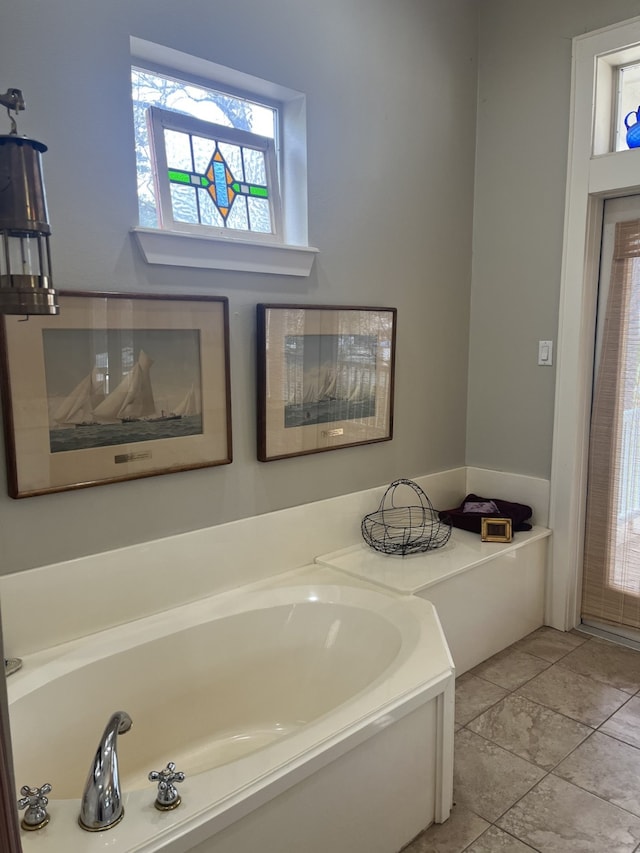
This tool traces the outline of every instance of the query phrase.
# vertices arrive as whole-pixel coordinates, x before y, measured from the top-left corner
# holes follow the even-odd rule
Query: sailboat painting
[[[397,309],[351,306],[285,304],[257,304],[257,454],[260,461],[264,462],[390,440],[393,435],[393,413],[396,323]]]
[[[199,329],[100,329],[43,329],[43,341],[50,449],[51,453],[202,434],[201,382]]]
[[[25,324],[18,315],[3,317],[0,353],[0,389],[4,412],[7,489],[11,498],[21,498],[230,464],[233,458],[229,350],[229,310],[227,297],[119,292],[62,291],[57,291],[61,314],[33,316]]]
[[[376,390],[377,384],[376,369],[379,342],[377,335],[355,334],[306,334],[302,335],[287,335],[284,342],[285,350],[285,388],[284,427],[289,428],[317,424],[364,419],[374,416],[376,412]]]

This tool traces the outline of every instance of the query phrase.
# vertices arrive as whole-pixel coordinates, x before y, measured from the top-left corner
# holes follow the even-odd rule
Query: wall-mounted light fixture
[[[9,89],[5,94],[0,94],[0,106],[6,106],[11,123],[10,133],[0,137],[0,314],[55,315],[59,313],[56,294],[52,287],[49,239],[50,234],[40,156],[48,148],[43,143],[18,135],[16,122],[11,112],[17,113],[26,107],[20,89]]]

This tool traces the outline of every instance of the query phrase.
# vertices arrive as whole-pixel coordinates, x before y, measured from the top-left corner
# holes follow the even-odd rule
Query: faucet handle
[[[6,677],[16,672],[21,668],[23,663],[21,658],[10,658],[8,659],[4,659],[4,673]]]
[[[19,791],[23,796],[18,802],[18,809],[26,809],[21,825],[26,830],[32,831],[41,829],[49,823],[50,816],[46,810],[48,803],[48,799],[46,795],[52,790],[51,784],[47,783],[38,788],[36,787],[23,786]]]
[[[157,809],[162,810],[170,810],[178,807],[181,802],[181,798],[174,784],[184,782],[185,776],[184,772],[176,771],[176,766],[174,762],[169,762],[164,770],[158,771],[151,771],[148,775],[149,781],[158,782],[158,790],[156,799],[154,804]]]

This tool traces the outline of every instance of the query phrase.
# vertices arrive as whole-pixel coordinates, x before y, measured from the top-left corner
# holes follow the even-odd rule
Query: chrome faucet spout
[[[124,710],[113,713],[107,724],[99,744],[86,781],[78,821],[82,828],[89,831],[102,831],[113,827],[122,819],[124,812],[121,796],[118,767],[117,746],[117,735],[125,733],[131,728],[132,720]]]

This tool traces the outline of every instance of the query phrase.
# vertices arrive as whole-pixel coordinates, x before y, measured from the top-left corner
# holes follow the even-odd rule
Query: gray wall
[[[55,286],[66,289],[226,295],[230,299],[234,458],[232,465],[16,501],[8,499],[4,482],[0,482],[0,573],[10,572],[382,484],[400,476],[414,476],[464,464],[469,323],[477,49],[476,4],[470,0],[329,0],[321,4],[307,0],[234,0],[109,0],[25,0],[5,6],[0,34],[0,88],[20,87],[28,105],[18,130],[50,146],[43,158],[51,221]],[[143,264],[128,230],[137,220],[132,122],[129,95],[129,35],[170,46],[307,93],[310,242],[321,250],[310,279],[152,267]],[[264,464],[255,460],[255,304],[260,301],[397,306],[398,328],[395,436],[392,442]]]
[[[482,0],[479,9],[479,76],[467,439],[467,464],[548,478],[551,466],[555,367],[537,367],[537,341],[556,339],[561,268],[570,99],[572,37],[640,14],[640,1],[631,0],[538,0],[534,4],[507,0]]]

